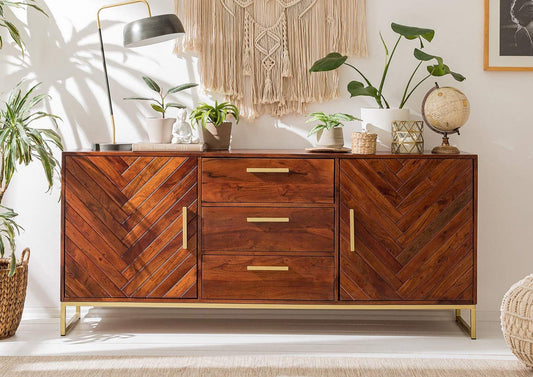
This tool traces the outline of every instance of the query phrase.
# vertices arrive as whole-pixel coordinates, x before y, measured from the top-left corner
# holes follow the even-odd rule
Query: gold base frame
[[[476,339],[476,305],[306,305],[284,304],[241,304],[207,303],[156,303],[134,302],[61,302],[61,308],[60,331],[61,336],[65,336],[75,325],[80,320],[81,312],[81,307],[101,307],[124,308],[173,308],[192,309],[196,308],[213,309],[247,309],[280,310],[455,310],[456,324],[469,335],[473,341]],[[66,311],[67,307],[76,307],[75,315],[67,322]],[[470,325],[465,321],[462,316],[462,310],[470,310]]]

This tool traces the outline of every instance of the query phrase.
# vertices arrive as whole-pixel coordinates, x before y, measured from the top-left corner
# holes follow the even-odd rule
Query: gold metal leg
[[[455,310],[456,316],[456,322],[460,328],[468,334],[469,334],[472,340],[473,340],[477,339],[476,326],[477,326],[476,321],[476,309],[471,307],[470,312],[470,325],[463,319],[460,308]]]
[[[66,316],[66,310],[68,305],[64,303],[61,303],[60,326],[60,334],[61,336],[65,336],[67,332],[71,330],[74,326],[80,319],[81,315],[81,307],[79,306],[75,306],[76,310],[75,314],[67,323]]]

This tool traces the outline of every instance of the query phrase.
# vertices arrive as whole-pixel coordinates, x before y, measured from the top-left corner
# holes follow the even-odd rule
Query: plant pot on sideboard
[[[317,133],[317,147],[332,148],[340,148],[344,147],[344,138],[343,131],[342,127],[335,127],[331,129],[323,129]]]
[[[204,141],[208,150],[227,150],[230,148],[231,140],[232,126],[232,122],[223,122],[220,126],[216,127],[213,123],[207,123],[205,127],[202,130]]]
[[[172,137],[172,128],[175,122],[176,122],[176,118],[146,118],[147,125],[146,128],[149,138],[150,143],[157,144],[166,144],[171,143]]]
[[[410,120],[410,113],[409,109],[388,109],[366,108],[361,108],[361,117],[363,120],[363,131],[366,131],[371,134],[378,134],[377,149],[381,151],[390,151],[392,140],[392,123],[395,121],[406,121]]]
[[[14,276],[9,277],[9,269],[10,259],[0,259],[0,339],[12,337],[18,329],[21,319],[24,307],[28,276],[28,264],[30,253],[30,249],[25,249],[22,254],[21,260],[17,265]]]

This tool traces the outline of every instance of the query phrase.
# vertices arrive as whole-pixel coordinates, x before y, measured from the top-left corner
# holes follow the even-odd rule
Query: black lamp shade
[[[174,14],[165,14],[137,20],[127,24],[124,29],[124,46],[128,48],[139,47],[146,46],[175,39],[181,34],[185,33],[184,27],[178,17]]]

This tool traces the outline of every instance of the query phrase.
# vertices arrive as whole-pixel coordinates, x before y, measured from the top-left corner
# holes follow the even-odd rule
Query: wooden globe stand
[[[450,145],[449,140],[448,134],[446,132],[443,137],[443,142],[441,146],[439,146],[435,147],[432,151],[433,154],[440,154],[453,155],[460,154],[460,153],[459,149],[455,147]]]

